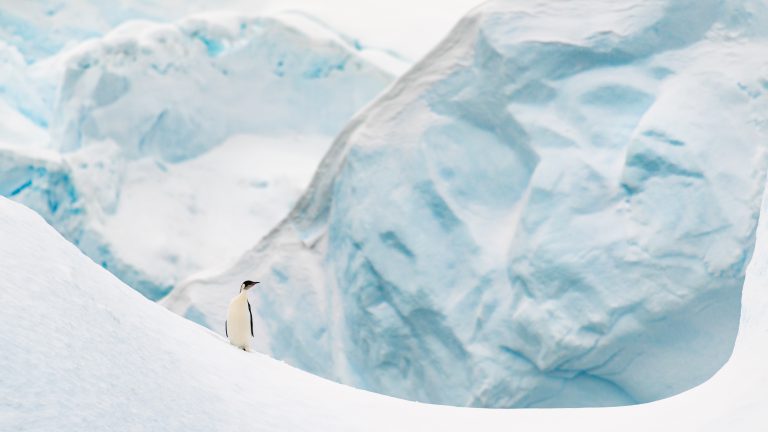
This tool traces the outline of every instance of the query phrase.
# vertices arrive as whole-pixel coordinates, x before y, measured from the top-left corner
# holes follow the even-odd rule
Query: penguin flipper
[[[247,302],[248,306],[250,322],[250,329],[252,337],[254,336],[253,327],[253,320],[252,315],[251,306],[249,302]]]
[[[227,320],[225,320],[225,334],[228,338],[228,331],[227,324]]]

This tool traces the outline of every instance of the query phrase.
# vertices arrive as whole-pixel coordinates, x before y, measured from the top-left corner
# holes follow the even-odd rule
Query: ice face
[[[295,365],[350,384],[396,396],[437,403],[501,407],[613,405],[656,400],[685,390],[709,378],[729,357],[739,320],[739,296],[751,250],[766,170],[768,96],[765,28],[768,12],[758,2],[588,2],[492,3],[473,12],[428,56],[345,128],[324,160],[307,192],[281,226],[226,272],[177,287],[164,304],[182,314],[189,310],[216,331],[227,300],[218,287],[236,286],[243,277],[257,277],[265,284],[253,304],[262,333],[255,346]]]
[[[263,134],[314,134],[333,135],[360,106],[370,100],[392,79],[392,75],[364,60],[336,34],[324,29],[318,34],[305,31],[305,27],[319,26],[306,18],[287,15],[291,18],[224,16],[214,18],[189,18],[172,25],[129,23],[117,29],[98,42],[86,45],[70,58],[64,77],[53,130],[54,141],[65,151],[81,148],[90,140],[113,139],[132,158],[150,155],[162,161],[179,162],[199,155],[236,133]]]
[[[9,131],[17,130],[25,123],[31,123],[31,127],[46,128],[50,117],[50,108],[41,95],[42,91],[32,78],[35,74],[31,67],[27,65],[24,58],[15,47],[0,39],[0,106],[7,106],[13,113],[3,112],[3,118],[0,131],[0,140]],[[15,136],[11,139],[24,139],[34,142],[29,145],[39,144],[38,140],[31,140],[27,137]],[[19,119],[13,118],[14,113]]]

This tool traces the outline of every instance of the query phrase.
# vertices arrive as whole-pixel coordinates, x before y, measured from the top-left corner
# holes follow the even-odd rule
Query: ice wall
[[[226,272],[193,280],[175,289],[164,304],[218,331],[230,292],[244,279],[262,280],[255,305],[258,349],[303,368],[346,383],[400,397],[445,404],[504,407],[616,405],[655,400],[689,389],[710,377],[729,357],[738,325],[740,289],[751,253],[765,175],[768,114],[767,12],[764,3],[746,1],[493,2],[467,15],[438,47],[344,129],[319,168],[312,185],[290,215],[275,231]]]

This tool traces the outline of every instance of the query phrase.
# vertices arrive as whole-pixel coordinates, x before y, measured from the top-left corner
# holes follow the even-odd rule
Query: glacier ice
[[[160,298],[180,280],[203,269],[224,265],[246,250],[281,219],[297,199],[336,132],[361,107],[392,81],[404,63],[396,57],[360,46],[307,15],[292,12],[260,17],[225,12],[191,16],[171,23],[131,20],[102,36],[71,45],[40,59],[30,54],[35,46],[0,42],[0,82],[0,128],[0,154],[7,169],[0,171],[0,192],[35,209],[94,260],[151,299]],[[31,185],[30,190],[16,190],[23,184]]]
[[[5,3],[0,13],[0,38],[17,48],[30,63],[39,61],[69,48],[86,39],[101,36],[117,25],[130,20],[144,19],[163,21],[178,19],[185,15],[211,7],[206,0],[165,0],[161,2],[140,0],[119,0],[108,3],[97,0],[64,1],[56,0],[39,0],[34,2],[14,1]],[[234,5],[236,1],[225,1],[217,2],[219,8]]]
[[[766,172],[768,133],[767,9],[760,1],[492,2],[473,11],[426,57],[341,131],[304,196],[279,226],[228,270],[194,279],[175,288],[163,304],[219,332],[229,291],[245,278],[263,281],[253,304],[258,349],[304,369],[349,384],[395,396],[436,403],[492,407],[539,407],[631,404],[668,397],[705,381],[728,359],[738,327],[740,293],[752,248]]]
[[[39,91],[29,77],[30,69],[25,60],[15,47],[0,40],[0,100],[17,111],[38,127],[47,127],[48,109],[39,95]],[[3,126],[10,122],[4,120]]]
[[[188,18],[168,25],[131,21],[92,43],[85,43],[69,54],[52,127],[52,138],[64,152],[81,148],[90,140],[113,140],[120,144],[127,156],[132,158],[148,155],[167,162],[178,162],[203,153],[233,134],[287,134],[296,133],[334,135],[359,107],[369,101],[393,79],[393,74],[368,61],[342,38],[310,19],[298,14],[285,14],[273,17],[253,17],[221,13]]]

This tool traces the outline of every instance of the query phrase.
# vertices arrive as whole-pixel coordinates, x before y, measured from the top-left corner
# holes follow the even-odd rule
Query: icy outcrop
[[[17,48],[30,63],[46,58],[89,38],[99,37],[116,26],[128,20],[149,19],[164,21],[177,19],[185,15],[213,6],[205,0],[169,0],[157,1],[135,0],[116,0],[108,3],[98,0],[65,1],[57,0],[39,0],[34,2],[16,1],[5,2],[0,13],[0,38]],[[232,5],[235,1],[223,0],[214,6],[220,7]]]
[[[77,193],[70,171],[57,153],[41,150],[9,148],[2,147],[0,151],[0,195],[22,202],[39,213],[47,215],[47,220],[72,237],[77,237],[82,223],[83,208],[78,200]]]
[[[87,43],[70,54],[63,79],[52,132],[54,140],[65,151],[81,148],[91,140],[111,139],[119,143],[129,158],[150,155],[162,161],[176,162],[200,155],[233,134],[335,134],[359,107],[371,100],[394,76],[366,59],[343,38],[303,15],[287,14],[271,17],[248,17],[224,14],[185,18],[174,24],[130,22],[91,43]]]
[[[105,238],[101,224],[105,211],[113,211],[118,201],[121,180],[120,171],[115,169],[120,163],[119,151],[113,146],[101,145],[64,157],[53,151],[42,149],[11,147],[0,147],[0,194],[28,206],[42,216],[66,238],[103,267],[120,276],[124,281],[149,298],[160,298],[172,287],[172,283],[158,284],[157,279],[149,278],[144,270],[124,260],[115,250],[109,238]]]
[[[768,45],[766,5],[755,1],[572,2],[494,2],[474,11],[430,54],[345,128],[320,166],[309,189],[285,221],[228,271],[181,284],[165,301],[166,306],[221,333],[227,299],[243,278],[263,281],[253,302],[258,349],[305,369],[349,384],[400,397],[447,404],[500,407],[614,405],[655,400],[689,389],[710,377],[729,357],[738,326],[740,289],[751,253],[765,175],[768,138]]]
[[[295,12],[263,17],[210,12],[168,24],[132,20],[107,34],[29,64],[15,46],[0,42],[0,92],[0,151],[6,170],[0,171],[1,193],[37,210],[85,253],[151,299],[159,299],[181,280],[201,270],[228,264],[254,244],[284,217],[300,195],[333,137],[352,115],[392,81],[403,65],[397,58],[364,48],[306,15]],[[25,192],[15,190],[25,183],[35,187]],[[90,8],[88,2],[71,8]],[[42,159],[29,153],[48,154]]]

